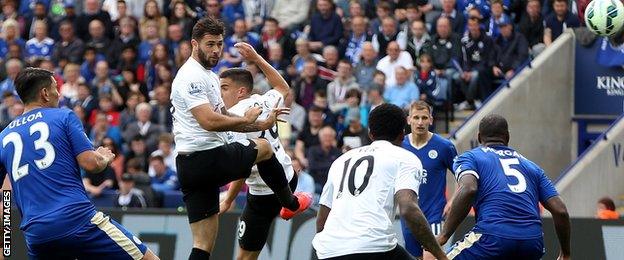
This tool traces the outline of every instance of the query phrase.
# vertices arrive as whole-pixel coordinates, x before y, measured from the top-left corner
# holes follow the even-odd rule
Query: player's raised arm
[[[289,85],[276,69],[271,66],[267,61],[256,52],[252,46],[245,42],[242,42],[235,44],[235,46],[241,55],[248,61],[255,63],[265,75],[270,86],[282,94],[284,98],[289,94]]]
[[[416,193],[412,190],[406,189],[401,189],[395,195],[395,199],[399,205],[401,218],[403,218],[415,237],[423,246],[426,250],[430,252],[438,259],[448,259],[436,240],[424,215],[418,205]]]
[[[441,233],[437,241],[441,244],[445,244],[460,224],[468,214],[477,192],[478,188],[477,180],[475,175],[465,174],[460,177],[458,184],[459,186],[455,194],[451,205],[452,205]]]

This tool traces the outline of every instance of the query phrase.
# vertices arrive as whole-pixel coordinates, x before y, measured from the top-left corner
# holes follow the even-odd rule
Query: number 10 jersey
[[[376,141],[369,145],[351,150],[335,160],[330,168],[327,181],[323,189],[319,204],[331,208],[323,230],[314,237],[313,245],[320,259],[360,253],[386,252],[395,248],[398,242],[393,223],[395,216],[395,204],[394,195],[400,190],[406,189],[418,193],[420,182],[417,178],[422,175],[423,168],[419,159],[411,153],[386,141]]]

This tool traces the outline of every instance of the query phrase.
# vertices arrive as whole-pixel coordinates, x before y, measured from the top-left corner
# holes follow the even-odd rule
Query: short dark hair
[[[150,162],[156,160],[160,161],[160,162],[164,163],[164,159],[163,156],[157,155],[153,156],[151,156],[149,160]]]
[[[17,76],[15,80],[15,88],[21,100],[26,104],[37,101],[39,92],[44,88],[49,88],[52,84],[52,79],[53,73],[47,70],[42,69],[38,68],[29,67],[21,71]]]
[[[479,134],[483,142],[487,139],[498,141],[505,141],[509,133],[508,130],[508,125],[507,120],[503,117],[497,114],[491,114],[486,116],[480,121],[479,126]]]
[[[597,202],[604,205],[605,205],[606,209],[613,211],[615,210],[615,206],[614,202],[611,198],[607,197],[603,197]]]
[[[311,106],[308,112],[316,112],[323,113],[324,111],[324,109],[315,105]]]
[[[223,79],[229,79],[245,88],[250,92],[253,90],[253,77],[250,71],[247,70],[242,68],[230,68],[220,73],[220,78]]]
[[[376,107],[371,112],[368,119],[369,125],[369,130],[373,140],[379,140],[394,141],[403,136],[407,123],[404,111],[399,107],[390,103],[386,103]]]
[[[355,88],[352,88],[347,91],[345,95],[345,98],[355,97],[359,100],[361,100],[362,96],[362,94],[359,89]]]
[[[264,22],[266,23],[267,22],[272,22],[278,25],[279,25],[279,21],[276,18],[272,17],[267,17],[269,18],[265,18]]]
[[[567,5],[569,5],[568,1],[566,0],[553,0],[553,6],[554,4],[554,3],[559,2],[563,2]]]
[[[225,26],[221,20],[209,16],[204,18],[203,18],[197,22],[194,26],[192,30],[192,39],[197,41],[201,41],[199,40],[206,35],[223,35],[225,30]]]

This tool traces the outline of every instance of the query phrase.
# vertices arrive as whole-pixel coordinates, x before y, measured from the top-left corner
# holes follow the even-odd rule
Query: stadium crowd
[[[178,189],[169,95],[172,81],[178,69],[191,54],[190,33],[196,20],[205,16],[219,17],[228,25],[221,62],[214,68],[215,73],[231,67],[246,67],[254,75],[254,91],[262,94],[271,88],[255,64],[245,64],[233,44],[247,41],[276,68],[291,85],[291,93],[284,102],[292,109],[287,122],[278,124],[279,133],[297,168],[301,169],[299,189],[319,194],[331,164],[343,151],[371,143],[367,134],[367,117],[372,108],[387,102],[406,108],[415,100],[426,100],[437,110],[474,110],[506,79],[513,77],[527,60],[549,46],[566,28],[581,26],[584,8],[590,1],[544,0],[400,0],[396,1],[366,0],[121,0],[2,0],[0,47],[0,130],[22,113],[23,107],[15,91],[14,80],[19,71],[28,66],[40,67],[53,71],[62,96],[61,105],[73,110],[81,119],[87,135],[94,145],[110,147],[118,156],[104,174],[82,174],[88,192],[95,198],[106,191],[119,190],[114,205],[133,207],[162,206],[163,194]]]

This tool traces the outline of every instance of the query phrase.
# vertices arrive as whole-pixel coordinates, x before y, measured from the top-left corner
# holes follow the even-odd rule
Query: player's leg
[[[280,215],[287,220],[296,214],[301,212],[308,208],[311,203],[311,196],[303,193],[294,194],[288,185],[288,182],[284,173],[284,168],[275,155],[271,146],[267,140],[263,139],[254,139],[250,141],[255,143],[258,151],[256,161],[259,175],[274,193],[278,198],[281,204],[287,211]]]
[[[406,225],[403,218],[400,219],[401,223],[402,231],[405,243],[405,248],[412,256],[421,258],[423,254],[422,248],[420,244],[413,235],[409,229]]]
[[[469,260],[476,259],[490,260],[499,259],[505,259],[500,257],[505,252],[507,244],[500,238],[490,235],[477,233],[471,230],[462,240],[453,245],[451,249],[447,254],[449,259]]]
[[[248,193],[247,198],[247,202],[240,219],[238,232],[239,252],[237,256],[237,260],[257,260],[262,249],[266,243],[273,220],[278,216],[281,208],[280,202],[275,195],[256,196]],[[289,185],[292,190],[296,189],[298,179],[296,173],[291,180]]]
[[[225,167],[218,165],[231,164],[232,160],[225,159],[219,155],[223,153],[222,149],[215,148],[210,150],[178,155],[176,161],[178,172],[178,176],[188,217],[193,238],[193,247],[189,259],[209,259],[216,240],[219,224],[217,212],[219,214],[219,188],[222,177],[218,177],[223,173],[219,172]]]
[[[102,213],[98,212],[92,218],[89,223],[75,233],[70,242],[78,245],[79,251],[77,259],[131,259],[135,260],[146,259],[159,259],[153,254],[148,254],[148,249],[146,245],[141,242],[138,238],[118,223]]]
[[[543,238],[538,238],[534,239],[522,240],[517,240],[516,244],[517,244],[515,252],[514,251],[510,259],[537,260],[542,259],[545,252],[544,244],[543,242]]]

